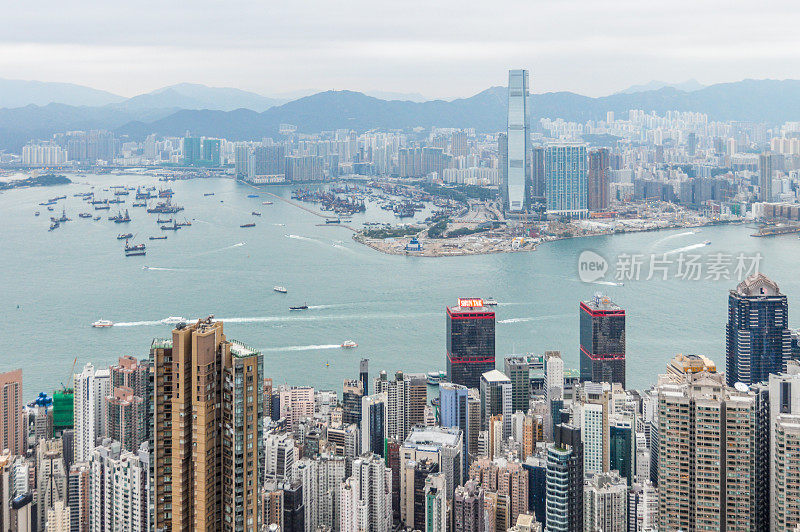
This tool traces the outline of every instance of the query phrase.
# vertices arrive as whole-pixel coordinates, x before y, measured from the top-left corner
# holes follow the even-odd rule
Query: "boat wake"
[[[311,315],[264,316],[248,317],[215,318],[214,321],[221,321],[225,323],[235,323],[239,324],[258,323],[286,323],[302,321],[341,320],[386,320],[427,318],[439,315],[434,313],[396,314],[388,313],[382,314],[333,314]],[[115,323],[113,326],[128,327],[164,325],[163,320],[154,320],[150,321],[141,321],[123,322]],[[309,306],[309,308],[331,308],[337,305],[323,305],[316,307]],[[185,319],[188,324],[196,321],[196,319]]]
[[[542,316],[528,317],[516,318],[512,318],[500,320],[496,323],[505,324],[509,324],[529,322],[542,321],[554,319],[561,319],[573,316],[569,314],[562,314],[560,315]]]
[[[619,282],[607,281],[599,280],[592,283],[597,284],[608,286],[624,286],[624,283]]]
[[[655,247],[660,244],[673,239],[696,234],[696,231],[687,231],[685,232],[669,235],[654,242],[651,247]]]
[[[244,246],[247,243],[243,241],[232,245],[227,246],[217,249],[207,251],[199,253],[193,256],[196,257],[206,255],[219,252]]]
[[[114,323],[114,327],[129,327],[146,326],[161,325],[164,323],[161,321],[137,321],[135,322],[120,322]]]
[[[678,253],[682,253],[705,247],[707,244],[704,242],[703,242],[679,248],[666,252],[665,255],[675,254]]]
[[[295,351],[318,350],[333,349],[337,349],[341,348],[341,344],[325,344],[321,345],[309,345],[276,347],[261,349],[262,352],[274,352]]]

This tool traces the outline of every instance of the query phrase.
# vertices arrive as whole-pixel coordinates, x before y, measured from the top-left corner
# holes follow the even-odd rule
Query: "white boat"
[[[182,317],[178,316],[171,316],[161,320],[161,323],[166,324],[176,324],[181,323],[186,321],[186,319]]]
[[[351,340],[345,340],[341,345],[342,348],[355,348],[359,345],[357,343]]]
[[[281,286],[274,286],[273,289],[276,292],[283,293],[283,294],[287,293],[287,289],[285,287]]]
[[[274,203],[270,201],[265,201],[261,203],[263,204],[261,205],[271,205]]]
[[[112,321],[108,320],[104,320],[102,319],[95,321],[92,325],[92,327],[98,328],[111,327],[114,325]]]
[[[711,241],[709,240],[707,240],[703,242],[703,245],[711,245]]]
[[[486,298],[488,299],[484,299],[483,302],[484,306],[494,306],[498,305],[498,302],[493,298]]]

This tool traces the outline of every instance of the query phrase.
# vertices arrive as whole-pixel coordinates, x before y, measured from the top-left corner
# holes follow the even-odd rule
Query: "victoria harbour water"
[[[289,199],[292,187],[253,188],[228,179],[201,179],[161,184],[148,175],[73,176],[71,185],[0,192],[0,315],[4,329],[0,346],[0,371],[23,367],[25,399],[68,383],[72,363],[105,366],[126,354],[145,358],[152,338],[169,336],[171,326],[159,322],[170,315],[197,318],[213,314],[224,321],[226,334],[264,352],[265,374],[277,383],[306,384],[340,391],[342,379],[357,376],[359,359],[370,358],[370,373],[445,369],[445,306],[455,304],[458,297],[494,297],[497,301],[497,360],[500,368],[504,354],[561,350],[567,367],[578,366],[578,302],[602,290],[627,310],[627,377],[629,387],[648,387],[674,353],[708,354],[723,369],[727,291],[735,286],[736,280],[632,280],[621,286],[582,283],[577,276],[577,257],[588,248],[613,261],[619,254],[656,253],[694,249],[699,253],[762,254],[761,270],[776,281],[789,298],[791,326],[800,326],[794,312],[800,302],[800,240],[795,236],[752,238],[749,226],[707,227],[696,233],[680,230],[574,239],[542,244],[535,252],[474,256],[427,258],[385,255],[354,242],[348,229],[321,225],[320,217],[271,197],[248,198],[250,194],[268,191]],[[101,189],[113,185],[156,185],[172,187],[175,202],[186,207],[177,220],[188,219],[194,224],[174,233],[159,231],[155,215],[131,206],[133,192],[126,202],[133,222],[119,225],[107,220],[109,211],[96,211],[73,195],[94,188],[99,197],[113,197]],[[148,247],[146,257],[125,257],[117,235],[129,231]],[[49,215],[59,214],[63,204],[72,221],[49,233]],[[353,219],[392,221],[391,214],[373,208]],[[52,214],[38,203],[65,194]],[[98,319],[112,320],[117,325],[102,330],[90,327]],[[82,210],[103,216],[99,222],[77,218]],[[350,338],[360,345],[354,350],[340,349],[340,344]],[[308,311],[290,313],[288,306],[308,304]],[[286,286],[288,295],[272,291],[274,285]],[[243,229],[239,225],[253,221],[257,227]],[[147,240],[168,233],[168,240]]]

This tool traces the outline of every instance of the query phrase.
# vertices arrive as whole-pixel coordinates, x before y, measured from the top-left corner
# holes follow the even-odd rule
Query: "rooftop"
[[[461,440],[461,430],[456,427],[445,428],[439,427],[414,427],[404,442],[404,446],[426,446],[441,447],[446,445],[453,446],[457,446]]]
[[[260,352],[242,343],[235,340],[229,340],[231,353],[234,357],[241,358],[253,356],[260,354]]]
[[[481,378],[486,380],[488,382],[511,382],[509,378],[503,373],[495,369],[482,374]]]
[[[782,295],[777,284],[762,273],[758,272],[748,277],[736,287],[736,293],[741,296],[749,297],[762,296],[777,296]]]
[[[591,310],[598,311],[615,311],[624,310],[620,306],[613,302],[610,297],[597,292],[592,299],[581,302]]]

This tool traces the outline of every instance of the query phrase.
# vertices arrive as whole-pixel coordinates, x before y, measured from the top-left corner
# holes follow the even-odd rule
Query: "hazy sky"
[[[704,0],[528,0],[496,1],[432,0],[425,1],[335,0],[195,0],[188,2],[142,0],[122,2],[107,0],[40,0],[36,2],[5,2],[0,14],[0,77],[79,83],[129,96],[170,84],[188,82],[237,87],[271,95],[305,89],[350,89],[368,91],[418,92],[427,97],[468,96],[493,85],[505,84],[509,68],[530,68],[533,92],[566,90],[597,96],[656,79],[674,82],[694,78],[705,84],[749,78],[800,78],[800,1]]]

